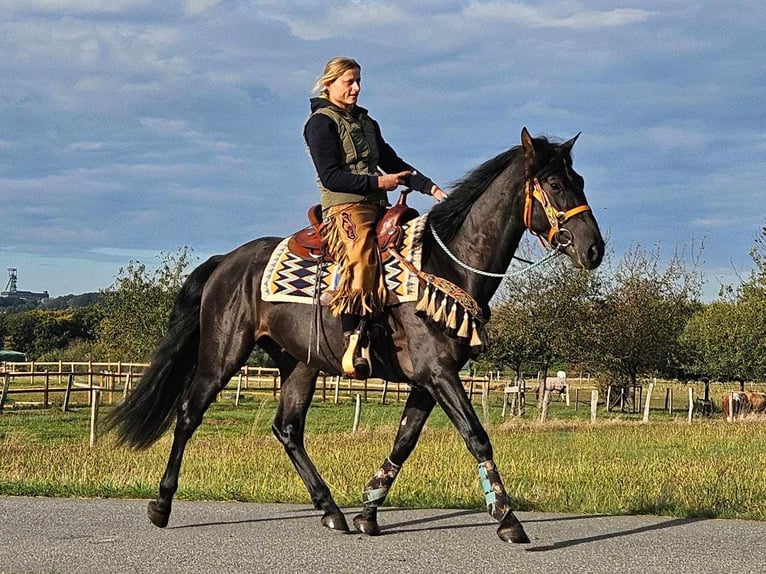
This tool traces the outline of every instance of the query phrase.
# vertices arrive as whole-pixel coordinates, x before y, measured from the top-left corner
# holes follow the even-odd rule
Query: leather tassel
[[[416,307],[416,313],[422,313],[426,311],[430,294],[431,289],[431,285],[429,282],[424,289],[423,295]]]
[[[436,289],[434,289],[431,294],[431,295],[426,312],[429,317],[433,317],[436,312]]]
[[[446,314],[446,310],[447,298],[448,297],[444,296],[436,312],[433,317],[433,320],[438,323],[442,321]]]
[[[470,345],[473,348],[481,348],[483,343],[479,332],[479,328],[476,322],[474,320],[473,325],[473,330]]]
[[[469,314],[465,310],[463,319],[460,327],[458,331],[457,336],[461,338],[467,338],[469,334]]]
[[[456,312],[457,314],[457,302],[453,300],[453,304],[446,320],[446,324],[447,328],[454,331],[457,327]]]

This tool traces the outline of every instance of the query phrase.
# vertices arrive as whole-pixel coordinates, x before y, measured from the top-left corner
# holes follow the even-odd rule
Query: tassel
[[[446,314],[447,295],[445,295],[442,299],[441,303],[438,309],[434,315],[433,320],[438,323],[442,321]]]
[[[469,314],[465,310],[463,319],[460,327],[456,335],[460,338],[467,338],[469,333]]]
[[[434,289],[431,294],[431,295],[426,312],[429,317],[433,317],[436,311],[436,290]]]
[[[477,348],[481,349],[483,343],[479,331],[479,327],[475,321],[473,323],[473,331],[470,343],[471,348]]]
[[[430,293],[431,285],[429,282],[424,289],[423,295],[416,307],[416,313],[420,314],[426,311],[428,303]]]
[[[448,329],[454,332],[457,327],[456,312],[457,314],[457,302],[453,300],[453,304],[446,321],[446,325]]]

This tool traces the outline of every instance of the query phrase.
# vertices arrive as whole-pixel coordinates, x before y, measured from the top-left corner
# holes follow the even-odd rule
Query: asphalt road
[[[622,573],[766,573],[766,523],[742,521],[522,513],[518,513],[533,543],[519,546],[502,543],[495,535],[496,524],[483,512],[468,510],[409,510],[389,508],[380,510],[381,537],[332,532],[319,525],[319,512],[303,505],[176,501],[168,529],[154,528],[146,517],[146,501],[0,497],[0,574],[61,573],[86,574],[125,573],[327,573],[363,572],[372,574],[417,572],[466,573]],[[357,509],[347,509],[348,523]]]

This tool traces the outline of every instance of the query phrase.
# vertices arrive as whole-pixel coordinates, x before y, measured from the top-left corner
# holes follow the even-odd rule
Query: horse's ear
[[[570,153],[573,146],[578,138],[581,134],[583,132],[578,132],[574,137],[569,140],[568,140],[561,145],[562,148],[568,153]]]
[[[529,161],[534,161],[535,155],[535,150],[533,140],[526,127],[523,127],[521,134],[521,138],[522,146],[525,152],[526,159]]]

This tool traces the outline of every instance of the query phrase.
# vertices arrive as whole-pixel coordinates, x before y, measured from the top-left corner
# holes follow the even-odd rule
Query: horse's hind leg
[[[149,502],[148,515],[152,523],[159,527],[167,526],[171,510],[173,498],[177,490],[179,474],[186,445],[202,421],[204,414],[217,395],[245,361],[254,345],[247,326],[243,324],[239,330],[217,339],[207,339],[203,337],[199,350],[197,368],[182,401],[179,405],[171,450],[166,468],[160,483],[157,500]]]
[[[179,474],[186,445],[191,437],[202,421],[203,415],[212,402],[219,391],[228,381],[230,377],[225,377],[223,381],[218,377],[206,376],[198,372],[194,377],[188,395],[179,408],[171,450],[164,474],[160,482],[157,501],[150,501],[148,508],[148,515],[152,523],[157,526],[163,528],[168,524],[173,498],[177,490]]]
[[[496,533],[505,542],[526,543],[530,541],[522,526],[511,509],[510,501],[493,458],[493,449],[488,436],[473,408],[456,373],[455,377],[438,379],[434,390],[438,402],[460,433],[471,453],[478,462],[478,472],[484,492],[488,513],[501,523]]]
[[[384,501],[401,467],[410,455],[414,449],[424,425],[436,402],[432,395],[424,388],[417,386],[413,386],[406,402],[392,451],[376,473],[363,489],[363,511],[352,520],[355,528],[359,531],[372,536],[380,534],[377,518],[377,509]]]
[[[345,518],[333,498],[327,485],[316,468],[304,447],[304,434],[306,414],[313,398],[318,371],[283,354],[278,361],[282,382],[279,404],[272,428],[274,435],[281,443],[308,491],[315,508],[325,511],[320,523],[331,529],[347,532],[349,528]]]

